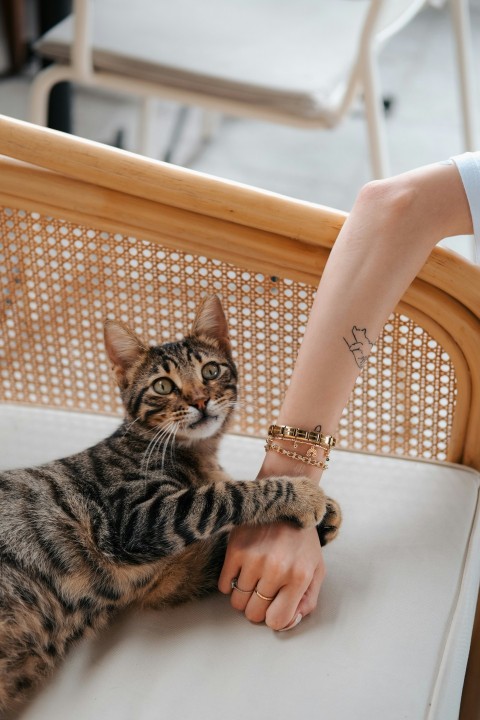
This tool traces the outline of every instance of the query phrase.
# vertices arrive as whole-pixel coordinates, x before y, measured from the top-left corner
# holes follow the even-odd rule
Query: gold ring
[[[254,591],[256,595],[260,598],[265,601],[272,602],[275,597],[276,596],[269,597],[262,594],[255,588]]]
[[[232,579],[231,584],[231,588],[232,590],[236,590],[242,593],[249,594],[253,594],[254,590],[249,591],[239,588],[237,584],[238,578],[236,577]]]

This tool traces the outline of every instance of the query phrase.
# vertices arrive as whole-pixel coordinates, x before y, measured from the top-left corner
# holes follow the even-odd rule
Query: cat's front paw
[[[335,539],[339,531],[342,521],[342,516],[341,509],[337,502],[331,498],[327,497],[326,500],[326,511],[324,516],[321,521],[317,526],[317,530],[321,546],[323,546]]]
[[[326,511],[327,506],[326,497],[322,489],[306,477],[300,477],[295,479],[289,478],[289,482],[292,482],[294,487],[294,497],[291,502],[287,507],[282,519],[288,520],[300,527],[304,528],[318,525],[324,516]]]

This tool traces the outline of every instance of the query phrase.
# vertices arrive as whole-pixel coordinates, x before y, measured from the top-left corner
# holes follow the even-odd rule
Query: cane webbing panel
[[[91,229],[28,212],[3,208],[0,214],[0,401],[27,403],[115,414],[122,410],[110,372],[103,345],[103,323],[106,316],[126,321],[140,336],[152,342],[178,338],[189,328],[202,295],[214,292],[221,297],[227,316],[240,379],[240,405],[233,431],[264,436],[270,422],[275,421],[314,297],[314,288],[290,280],[261,275],[219,261],[167,249],[154,243]],[[455,371],[448,355],[429,334],[403,315],[392,315],[355,387],[349,404],[344,412],[337,435],[340,447],[445,459],[452,426],[456,392]]]

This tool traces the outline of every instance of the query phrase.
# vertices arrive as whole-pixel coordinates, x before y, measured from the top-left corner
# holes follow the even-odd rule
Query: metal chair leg
[[[378,70],[374,51],[365,54],[361,76],[363,83],[367,128],[373,177],[377,179],[385,178],[390,174],[388,156],[384,110],[378,75]]]
[[[473,71],[470,22],[468,0],[450,0],[450,7],[455,37],[460,94],[465,151],[473,151],[478,149],[475,139],[475,133],[476,123],[474,101],[475,93]]]

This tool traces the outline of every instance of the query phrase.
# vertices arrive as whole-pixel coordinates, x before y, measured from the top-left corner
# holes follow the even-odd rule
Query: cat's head
[[[213,436],[222,431],[233,410],[237,395],[236,387],[237,373],[232,357],[226,319],[219,300],[215,295],[206,298],[198,310],[189,335],[179,341],[148,348],[125,324],[111,320],[105,322],[105,346],[117,380],[129,420],[136,420],[136,425],[156,432],[162,428],[167,432],[174,430],[176,440],[190,442]]]

